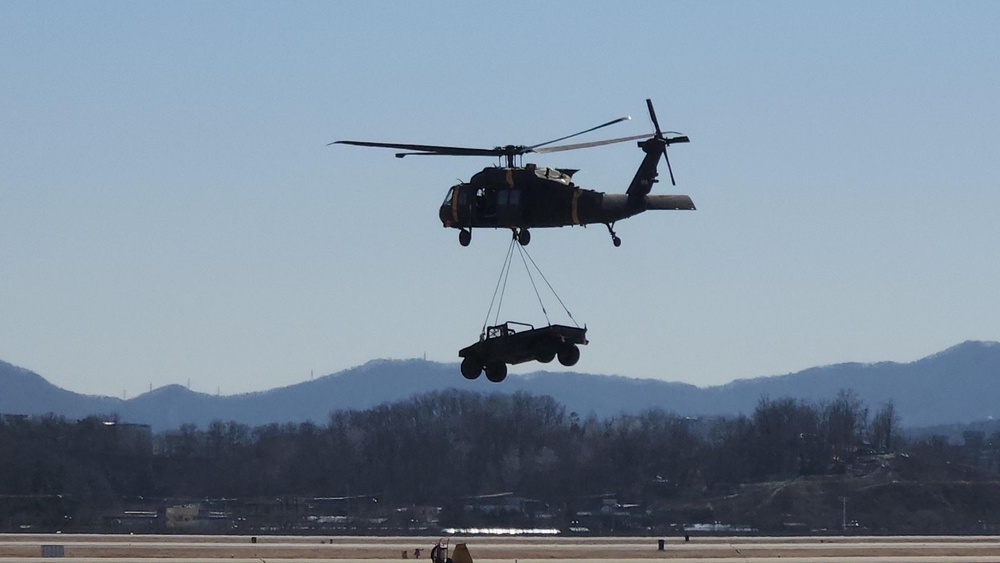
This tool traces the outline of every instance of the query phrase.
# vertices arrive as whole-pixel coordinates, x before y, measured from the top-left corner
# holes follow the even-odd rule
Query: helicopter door
[[[500,191],[492,187],[481,187],[476,190],[475,201],[475,207],[478,223],[482,223],[485,226],[496,226],[499,209],[499,195]]]
[[[521,189],[508,188],[499,190],[497,198],[498,202],[497,209],[498,210],[497,223],[500,226],[518,226],[521,222]]]

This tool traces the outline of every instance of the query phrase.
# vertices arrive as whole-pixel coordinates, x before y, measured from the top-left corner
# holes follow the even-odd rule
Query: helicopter
[[[329,143],[403,150],[395,157],[444,155],[457,156],[493,156],[499,159],[498,165],[486,168],[472,176],[470,181],[451,186],[438,212],[444,227],[459,229],[459,241],[462,246],[470,245],[473,228],[508,228],[523,247],[531,241],[530,229],[595,224],[605,224],[616,248],[622,244],[614,229],[616,222],[649,210],[695,210],[693,202],[688,195],[649,195],[658,175],[657,168],[661,154],[666,161],[672,185],[676,184],[667,152],[669,145],[690,142],[688,137],[676,132],[661,132],[651,99],[646,99],[648,112],[655,129],[654,133],[565,145],[553,144],[631,119],[625,116],[579,132],[535,145],[504,145],[490,149],[431,145],[342,140]],[[580,187],[573,182],[573,175],[579,170],[540,167],[532,163],[518,165],[528,153],[542,154],[587,148],[635,140],[645,155],[635,175],[624,194],[606,193]]]

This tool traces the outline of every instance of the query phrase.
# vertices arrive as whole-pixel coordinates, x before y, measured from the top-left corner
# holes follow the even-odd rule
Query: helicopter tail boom
[[[695,210],[696,208],[691,198],[686,195],[645,195],[646,210]]]
[[[581,210],[579,214],[582,223],[612,223],[651,210],[696,210],[695,206],[691,198],[686,195],[648,195],[637,197],[624,194],[603,194],[600,200],[600,208],[594,213],[586,213]]]

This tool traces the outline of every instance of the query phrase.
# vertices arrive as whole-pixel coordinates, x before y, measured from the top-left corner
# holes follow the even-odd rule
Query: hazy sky
[[[535,230],[528,250],[591,339],[575,370],[709,385],[844,361],[910,361],[969,339],[1000,340],[1000,220],[1000,33],[1000,2],[316,2],[0,2],[0,357],[77,392],[132,397],[153,387],[190,381],[193,390],[227,394],[288,385],[380,358],[420,357],[449,363],[479,335],[510,238],[507,231],[477,230],[468,249],[436,217],[447,188],[495,161],[489,158],[394,158],[390,150],[325,145],[341,139],[479,146],[541,143],[629,113],[634,120],[602,131],[613,138],[651,130],[643,99],[653,98],[662,125],[692,138],[670,150],[678,185],[658,184],[653,193],[687,193],[695,200],[697,212],[650,212],[616,225],[624,245],[614,248],[604,227]],[[531,158],[540,165],[579,169],[578,185],[622,193],[643,155],[633,142]],[[545,324],[524,277],[513,276],[502,318]],[[545,301],[552,322],[568,322],[555,300]]]

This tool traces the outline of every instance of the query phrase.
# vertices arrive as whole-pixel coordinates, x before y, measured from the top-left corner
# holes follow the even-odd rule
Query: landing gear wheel
[[[471,230],[461,229],[459,235],[459,240],[460,244],[464,247],[469,246],[472,236]]]
[[[616,234],[613,228],[613,223],[605,223],[612,238],[612,241],[615,247],[620,247],[621,243],[620,238]]]
[[[550,363],[555,358],[556,354],[555,350],[548,349],[539,352],[535,355],[538,362],[545,363]]]
[[[461,373],[466,379],[473,380],[477,379],[483,371],[483,367],[479,360],[473,357],[466,357],[461,364]]]
[[[578,362],[580,355],[580,349],[575,345],[570,345],[560,349],[558,353],[558,359],[560,364],[569,367],[574,365]]]
[[[527,228],[522,228],[517,234],[517,240],[521,246],[526,246],[530,243],[531,237],[530,233]]]
[[[495,383],[500,383],[507,377],[507,367],[505,363],[497,362],[485,366],[485,372],[488,380]]]

